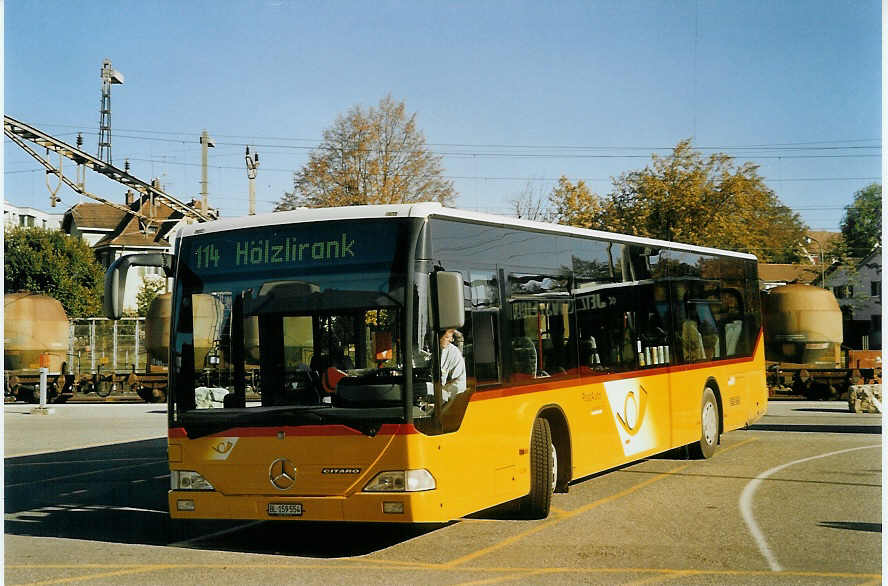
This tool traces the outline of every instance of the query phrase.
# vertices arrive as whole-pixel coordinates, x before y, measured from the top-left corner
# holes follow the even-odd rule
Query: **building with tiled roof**
[[[92,246],[104,237],[114,231],[126,214],[123,210],[101,203],[83,203],[76,204],[67,210],[64,215],[61,228],[65,233],[82,239]]]
[[[123,255],[150,252],[171,252],[174,235],[182,223],[191,221],[158,200],[153,200],[148,196],[137,197],[131,193],[127,195],[127,205],[134,213],[128,213],[120,208],[101,203],[80,203],[66,211],[61,229],[68,234],[82,238],[92,247],[100,264],[106,269],[115,260]],[[135,309],[137,293],[144,279],[162,279],[161,269],[153,267],[135,267],[130,271],[124,298],[124,308]],[[193,200],[192,207],[201,205]]]
[[[777,264],[759,263],[758,270],[760,284],[760,288],[764,290],[770,289],[778,286],[790,284],[810,284],[820,278],[821,272],[820,266],[811,264]]]

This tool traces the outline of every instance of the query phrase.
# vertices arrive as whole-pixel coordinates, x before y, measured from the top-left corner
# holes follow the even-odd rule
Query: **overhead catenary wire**
[[[456,175],[435,175],[440,178],[455,180],[515,181],[544,182],[558,181],[561,177],[532,177],[510,176],[478,176]],[[763,177],[764,181],[773,183],[790,182],[850,181],[879,181],[882,177],[874,176],[867,177],[815,177],[775,178]],[[196,163],[172,160],[167,157],[160,159],[149,159],[137,157],[127,157],[129,161],[192,167],[200,167],[201,163]],[[608,182],[613,181],[611,177],[604,178],[566,177],[571,181],[598,182]],[[230,170],[241,170],[242,166],[226,165],[208,165],[209,169]],[[294,168],[263,168],[263,172],[294,173]],[[11,170],[3,172],[9,174],[37,171],[35,170]]]
[[[657,147],[638,145],[553,145],[493,143],[442,142],[424,144],[423,148],[431,154],[454,159],[595,160],[649,160],[653,153],[663,156],[673,151],[675,146]],[[742,161],[762,161],[767,170],[770,160],[864,160],[881,156],[881,144],[879,138],[855,138],[848,139],[691,147],[696,151],[721,151]],[[218,162],[229,157],[241,157],[244,144],[276,151],[278,159],[286,152],[308,152],[317,150],[323,139],[313,138],[226,134],[215,133],[219,149],[212,157]],[[115,138],[131,141],[131,146],[141,142],[151,151],[151,143],[191,145],[196,143],[196,132],[124,128],[115,131]],[[778,185],[813,183],[880,182],[881,177],[861,175],[786,177],[781,170],[776,177],[761,176],[766,183]],[[461,174],[439,175],[444,179],[456,181],[547,183],[558,181],[560,177],[531,177],[507,174]],[[184,149],[181,154],[157,157],[129,156],[131,161],[151,164],[153,176],[155,166],[172,166],[184,169],[200,166],[198,162],[188,162]],[[97,135],[92,125],[43,124],[60,130],[59,135],[73,135],[78,131],[86,135]],[[575,171],[566,177],[572,182],[583,181],[590,184],[598,184],[597,189],[606,189],[600,184],[611,183],[615,177],[583,177]],[[294,174],[303,164],[294,161],[294,168],[263,167],[263,173]],[[794,211],[833,211],[845,209],[853,206],[814,207],[793,208]],[[242,165],[209,165],[215,172],[230,171],[242,172]],[[39,173],[41,169],[11,169],[7,166],[4,175]],[[280,201],[263,199],[263,203],[276,203]],[[183,184],[189,184],[183,174]],[[511,209],[504,206],[497,209]]]
[[[562,153],[531,153],[464,151],[428,151],[433,154],[443,156],[515,157],[554,158],[649,158],[651,152],[671,152],[675,146],[662,147],[617,145],[547,145],[455,143],[424,143],[423,151],[431,147],[489,149],[518,149],[596,151],[611,151],[599,154],[578,153],[566,155]],[[778,151],[789,151],[881,150],[881,144],[870,145],[842,146],[842,143],[879,142],[879,139],[843,139],[830,141],[722,146],[693,146],[697,151],[743,151],[747,150]],[[213,133],[222,138],[249,138],[247,142],[227,142],[223,140],[216,141],[217,147],[230,146],[243,149],[246,145],[273,149],[314,150],[323,142],[319,139],[228,135]],[[193,143],[192,133],[122,129],[114,136],[136,140],[177,143]],[[761,155],[754,158],[825,158],[876,157],[878,153],[864,154],[844,153],[829,155]],[[123,134],[127,132],[163,134],[184,138],[169,138]],[[261,140],[296,142],[305,142],[310,144],[277,144],[256,142]],[[613,151],[643,151],[639,154],[618,154]],[[96,134],[84,129],[83,134]],[[397,152],[413,152],[409,151],[392,151]]]

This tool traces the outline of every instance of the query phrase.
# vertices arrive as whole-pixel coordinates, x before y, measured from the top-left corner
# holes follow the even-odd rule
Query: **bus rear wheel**
[[[522,510],[528,518],[542,519],[548,516],[557,477],[557,462],[555,449],[548,420],[538,417],[534,422],[531,439],[530,454],[530,477],[531,482],[530,491],[524,498]]]
[[[690,445],[690,453],[693,458],[700,459],[708,459],[714,454],[719,441],[720,416],[718,404],[713,390],[707,386],[704,390],[702,399],[701,412],[701,434],[700,439]]]

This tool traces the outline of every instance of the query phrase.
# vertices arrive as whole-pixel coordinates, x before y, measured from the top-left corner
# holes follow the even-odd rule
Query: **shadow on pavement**
[[[795,412],[804,412],[827,413],[837,413],[850,414],[849,409],[845,408],[816,408],[793,408],[792,411]]]
[[[167,512],[167,493],[169,486],[166,438],[4,459],[5,533],[12,535],[77,539],[105,542],[156,545],[177,545],[197,548],[258,553],[272,553],[329,558],[368,554],[418,536],[442,526],[366,525],[335,523],[220,521],[183,521],[170,519]]]
[[[849,530],[882,533],[882,525],[877,523],[853,522],[835,522],[825,521],[818,523],[818,526],[823,527]]]
[[[749,426],[749,430],[764,431],[803,432],[836,433],[869,434],[881,434],[882,429],[880,423],[874,423],[870,425],[861,424],[859,425],[835,425],[813,424],[754,424]]]
[[[241,523],[241,529],[219,535],[195,539],[177,545],[197,549],[233,551],[245,553],[273,554],[320,558],[335,558],[365,555],[396,545],[446,526],[442,524],[411,525],[370,523],[304,522],[267,521]]]

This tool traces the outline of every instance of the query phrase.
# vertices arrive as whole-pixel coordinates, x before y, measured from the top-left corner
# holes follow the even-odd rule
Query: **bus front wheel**
[[[529,494],[524,497],[523,510],[527,517],[540,519],[548,516],[557,476],[556,452],[552,439],[550,427],[548,421],[542,418],[537,418],[534,422],[531,439],[530,454],[530,476],[531,484]]]
[[[717,401],[713,390],[707,386],[704,390],[702,399],[701,412],[701,435],[699,440],[690,445],[691,456],[698,459],[708,459],[713,455],[719,442],[720,413]]]

